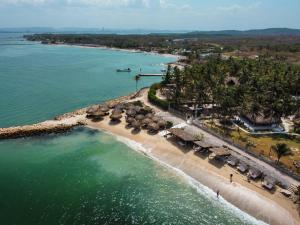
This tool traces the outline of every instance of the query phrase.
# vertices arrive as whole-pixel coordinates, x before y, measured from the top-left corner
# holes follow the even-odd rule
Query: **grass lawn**
[[[240,130],[239,132],[237,128],[229,130],[225,133],[223,128],[215,125],[211,126],[210,123],[209,127],[222,134],[232,139],[234,142],[246,147],[248,142],[252,144],[248,149],[252,151],[258,155],[263,155],[266,157],[270,158],[275,161],[277,160],[277,155],[273,152],[270,153],[270,147],[278,143],[286,143],[290,147],[292,151],[292,155],[282,157],[280,160],[281,163],[288,168],[300,174],[300,169],[297,170],[293,164],[294,161],[300,161],[300,137],[292,138],[286,135],[264,135],[254,136],[246,133]]]

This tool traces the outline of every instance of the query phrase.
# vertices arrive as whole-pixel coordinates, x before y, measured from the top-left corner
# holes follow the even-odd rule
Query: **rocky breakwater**
[[[66,116],[59,118],[61,119],[57,118],[54,120],[50,120],[43,122],[31,125],[20,126],[14,127],[4,128],[0,128],[0,139],[10,139],[17,138],[34,136],[53,133],[61,133],[66,132],[70,130],[76,126],[83,125],[85,124],[85,113],[80,115],[73,115],[71,112],[67,118]]]
[[[78,110],[61,115],[56,117],[52,120],[48,120],[37,124],[21,126],[5,128],[0,128],[0,139],[10,139],[26,137],[35,136],[46,134],[55,133],[61,133],[66,132],[77,126],[84,125],[86,124],[86,112],[87,108],[83,108]],[[109,100],[102,104],[105,104],[112,108],[119,103],[128,101],[138,97],[143,89],[142,88],[139,92],[120,97],[115,99]]]

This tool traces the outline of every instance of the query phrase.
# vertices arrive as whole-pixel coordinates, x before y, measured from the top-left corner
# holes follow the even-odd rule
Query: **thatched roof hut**
[[[222,147],[214,147],[216,148],[212,148],[209,150],[213,153],[213,157],[216,158],[220,158],[228,156],[232,155],[231,154],[228,150]]]
[[[187,132],[183,129],[179,128],[172,128],[168,130],[172,135],[177,137],[186,142],[193,142],[197,140],[198,139],[194,137],[194,136]]]
[[[255,179],[256,179],[262,176],[262,172],[261,171],[257,169],[252,167],[252,168],[249,169],[249,174],[250,178]]]
[[[248,169],[248,165],[244,162],[241,161],[238,165],[237,168],[240,172],[245,173]]]
[[[236,166],[237,165],[239,161],[236,157],[232,156],[231,156],[227,159],[227,163],[232,166]]]
[[[276,183],[276,179],[270,176],[266,176],[265,178],[264,176],[264,179],[262,183],[262,186],[270,190],[271,190],[275,187]]]

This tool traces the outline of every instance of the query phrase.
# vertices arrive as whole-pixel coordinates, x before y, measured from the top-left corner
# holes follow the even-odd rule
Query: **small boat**
[[[131,69],[129,68],[125,69],[117,69],[117,72],[131,72]]]

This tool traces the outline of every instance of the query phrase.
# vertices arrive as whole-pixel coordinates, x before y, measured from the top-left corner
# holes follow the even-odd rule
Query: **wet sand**
[[[274,193],[271,193],[261,187],[260,181],[249,183],[246,177],[227,165],[223,165],[214,161],[209,160],[207,156],[199,154],[195,155],[193,151],[178,146],[174,140],[165,138],[158,135],[150,135],[144,130],[138,133],[134,133],[131,129],[125,128],[126,124],[123,118],[120,124],[112,124],[107,116],[103,121],[97,122],[87,121],[87,126],[91,128],[108,132],[117,136],[126,143],[134,143],[143,147],[143,152],[150,157],[186,174],[215,192],[218,190],[220,191],[220,196],[238,208],[256,218],[270,224],[281,224],[292,225],[300,224],[300,218],[297,209],[297,205],[293,204],[291,200],[286,198],[279,191],[279,186]],[[231,184],[229,179],[231,172],[233,175],[233,181]]]

